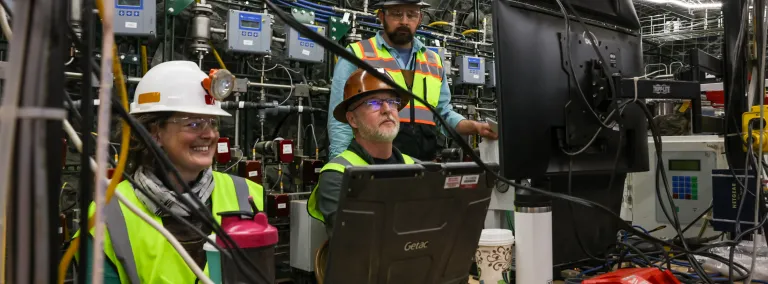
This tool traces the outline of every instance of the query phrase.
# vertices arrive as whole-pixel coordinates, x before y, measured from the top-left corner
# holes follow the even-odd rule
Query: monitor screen
[[[475,69],[479,68],[479,62],[469,62],[469,68]]]
[[[260,26],[260,22],[256,21],[245,20],[241,20],[241,27],[246,28],[251,28],[258,29]]]
[[[141,6],[141,0],[118,0],[117,2],[118,6],[130,6],[137,7]]]

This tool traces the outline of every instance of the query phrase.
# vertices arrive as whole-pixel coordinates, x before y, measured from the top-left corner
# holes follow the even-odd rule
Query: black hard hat
[[[404,5],[409,4],[416,5],[422,8],[430,7],[431,5],[421,0],[381,0],[376,3],[372,5],[372,8],[377,9],[383,8],[387,6],[400,5]]]

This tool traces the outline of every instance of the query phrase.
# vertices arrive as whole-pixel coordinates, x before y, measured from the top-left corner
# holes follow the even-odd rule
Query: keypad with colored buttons
[[[673,199],[690,200],[698,200],[698,177],[694,176],[672,176]]]

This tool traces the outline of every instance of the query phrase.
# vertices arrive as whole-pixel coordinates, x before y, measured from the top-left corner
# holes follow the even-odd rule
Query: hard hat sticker
[[[160,93],[158,92],[148,92],[150,93],[145,93],[139,94],[138,100],[138,104],[153,103],[161,102],[160,101]]]

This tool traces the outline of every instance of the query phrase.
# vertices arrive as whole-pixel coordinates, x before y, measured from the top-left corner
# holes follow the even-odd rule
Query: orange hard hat
[[[347,124],[346,113],[351,104],[358,101],[367,95],[375,93],[379,91],[388,91],[400,98],[401,102],[398,111],[402,110],[408,103],[411,99],[411,95],[407,93],[402,94],[386,83],[380,80],[370,73],[362,69],[357,69],[349,77],[344,87],[344,98],[342,102],[336,106],[333,112],[334,119]],[[387,73],[382,71],[384,75],[391,76]]]

